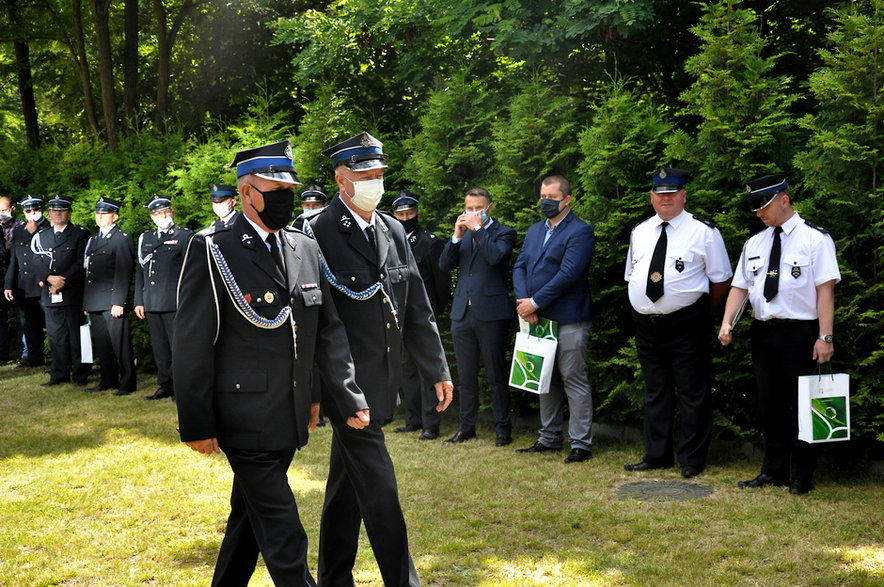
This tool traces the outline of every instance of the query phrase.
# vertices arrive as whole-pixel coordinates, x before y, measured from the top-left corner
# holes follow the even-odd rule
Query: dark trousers
[[[657,466],[667,467],[673,465],[673,436],[676,396],[678,400],[681,426],[677,455],[680,466],[705,467],[712,426],[712,416],[710,390],[710,371],[711,319],[708,296],[704,296],[694,304],[667,315],[649,316],[632,311],[636,330],[636,346],[645,384],[644,434],[646,451],[644,461]]]
[[[15,330],[10,327],[10,309],[13,303],[9,301],[0,293],[0,363],[9,360],[9,353],[11,348],[13,348],[12,339],[15,335]]]
[[[393,464],[386,447],[383,430],[373,426],[360,430],[351,428],[338,418],[328,414],[333,430],[329,472],[320,530],[318,580],[322,587],[349,587],[354,585],[352,571],[357,553],[360,523],[363,522],[385,586],[389,587],[418,586],[419,580],[409,551],[406,525],[399,501],[398,490]]]
[[[44,335],[45,315],[39,297],[24,297],[22,293],[18,292],[15,297],[13,303],[17,316],[19,327],[25,338],[28,354],[26,364],[30,366],[38,366],[44,364],[44,345],[45,339]]]
[[[152,349],[157,371],[157,382],[160,389],[174,394],[174,389],[172,373],[172,341],[174,333],[174,321],[176,312],[147,312],[146,317],[148,322]]]
[[[436,410],[438,402],[433,384],[424,382],[420,376],[415,361],[409,356],[406,348],[405,355],[406,359],[403,365],[401,390],[405,407],[405,413],[406,425],[420,428],[431,431],[438,432],[441,420],[441,413]]]
[[[474,432],[479,411],[479,393],[478,378],[480,357],[484,366],[491,393],[493,415],[495,420],[495,431],[497,435],[507,435],[511,434],[510,401],[508,383],[507,344],[510,325],[510,320],[480,321],[472,309],[468,307],[461,320],[452,320],[452,338],[457,364],[460,411],[459,432]]]
[[[288,482],[287,471],[294,455],[295,450],[273,451],[253,451],[232,449],[225,446],[224,451],[234,473],[231,495],[231,510],[216,565],[212,585],[221,587],[236,586],[246,587],[255,569],[259,552],[263,556],[266,567],[275,585],[284,586],[316,586],[307,566],[307,535],[301,523],[295,499]]]
[[[765,454],[761,472],[772,476],[782,483],[790,481],[790,463],[792,480],[811,482],[816,464],[818,449],[815,445],[798,440],[797,407],[798,376],[812,374],[817,366],[812,358],[813,348],[819,332],[818,321],[770,321],[762,322],[755,320],[751,327],[752,359],[757,382],[765,441]]]
[[[100,361],[101,378],[99,386],[103,388],[118,388],[124,391],[134,391],[136,387],[136,375],[132,348],[130,327],[128,317],[124,314],[119,318],[112,317],[109,310],[102,312],[89,312],[90,328],[94,354]]]
[[[52,363],[50,371],[50,382],[69,381],[73,379],[74,383],[85,384],[91,368],[91,363],[81,363],[80,333],[78,328],[86,321],[80,306],[58,306],[54,307],[44,307],[46,330],[52,357]]]

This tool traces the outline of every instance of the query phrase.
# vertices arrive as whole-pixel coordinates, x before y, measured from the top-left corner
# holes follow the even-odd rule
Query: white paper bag
[[[798,376],[798,410],[799,440],[814,443],[845,441],[850,439],[849,375],[842,373],[835,374],[830,373],[804,376]]]
[[[81,363],[93,363],[93,353],[90,328],[89,322],[80,326],[80,359]]]
[[[509,386],[540,394],[548,393],[556,355],[557,341],[549,339],[535,337],[522,332],[517,332],[510,373]]]

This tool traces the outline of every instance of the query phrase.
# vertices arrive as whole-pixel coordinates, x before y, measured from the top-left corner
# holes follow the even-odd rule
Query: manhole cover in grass
[[[617,488],[616,492],[620,500],[634,499],[639,501],[650,502],[681,501],[686,501],[708,497],[713,493],[713,489],[709,486],[693,483],[674,481],[643,481],[623,485]]]

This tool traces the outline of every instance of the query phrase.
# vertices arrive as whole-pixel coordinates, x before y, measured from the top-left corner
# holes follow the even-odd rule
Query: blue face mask
[[[465,211],[465,214],[472,215],[480,215],[481,213],[481,222],[483,225],[487,223],[488,219],[487,211],[484,209],[480,211]]]

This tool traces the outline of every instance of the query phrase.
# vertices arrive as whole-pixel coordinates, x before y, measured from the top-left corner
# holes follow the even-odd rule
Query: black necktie
[[[649,268],[648,279],[646,287],[646,295],[651,301],[655,302],[664,294],[664,285],[663,281],[666,252],[668,239],[667,240],[666,227],[670,224],[665,221],[661,223],[661,232],[654,250]]]
[[[269,233],[266,239],[266,241],[270,248],[270,252],[276,264],[282,273],[285,274],[285,270],[282,256],[275,233]]]
[[[377,250],[374,226],[370,225],[365,228],[365,233],[366,235],[372,250],[376,252]]]
[[[56,241],[60,240],[62,233],[61,231],[55,231],[55,239]]]
[[[781,250],[781,234],[783,230],[781,226],[777,226],[774,230],[773,242],[771,248],[768,269],[763,291],[765,299],[769,302],[777,295],[778,291]]]

